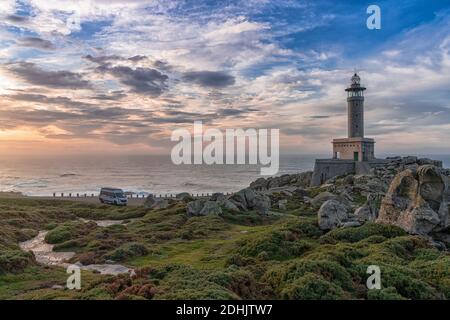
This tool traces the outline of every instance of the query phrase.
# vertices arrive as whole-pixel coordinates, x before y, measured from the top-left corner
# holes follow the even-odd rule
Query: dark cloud
[[[54,46],[52,42],[47,40],[42,39],[37,37],[24,37],[26,38],[19,39],[17,42],[18,45],[22,47],[30,47],[45,50],[53,50]]]
[[[144,56],[135,56],[127,59],[115,55],[94,57],[90,55],[88,55],[83,58],[99,65],[96,69],[97,72],[110,74],[116,78],[121,83],[131,88],[131,92],[153,96],[160,96],[167,88],[167,84],[168,76],[155,69],[142,67],[132,68],[128,66],[119,65],[113,67],[111,62],[128,60],[136,62],[148,58]]]
[[[91,62],[102,65],[109,64],[112,62],[117,61],[121,61],[125,59],[120,56],[116,55],[107,55],[94,57],[91,55],[87,55],[83,58]]]
[[[89,61],[100,65],[109,64],[113,62],[128,61],[134,62],[134,63],[142,61],[147,59],[147,56],[139,55],[137,55],[127,58],[117,55],[109,55],[97,56],[95,57],[91,55],[86,55],[84,58]]]
[[[240,117],[252,112],[256,112],[258,110],[250,108],[243,109],[226,108],[222,109],[219,109],[217,112],[218,115],[222,117]]]
[[[83,89],[90,88],[91,86],[90,82],[82,78],[84,77],[80,74],[68,71],[47,71],[40,68],[33,63],[25,62],[19,62],[17,63],[11,63],[6,65],[7,69],[15,75],[34,85],[43,86],[51,88],[74,89]]]
[[[1,96],[14,101],[18,101],[31,102],[49,105],[54,105],[63,106],[71,108],[84,108],[89,107],[94,105],[87,103],[79,101],[73,100],[69,98],[61,96],[53,97],[49,97],[45,95],[41,94],[29,93],[19,93],[12,95],[7,95]]]
[[[28,21],[28,17],[24,16],[14,15],[7,15],[5,19],[10,22],[17,23],[21,23],[26,22]]]
[[[147,57],[142,55],[138,55],[134,56],[127,59],[134,62],[137,62],[147,59]]]
[[[157,60],[153,62],[153,66],[159,70],[166,71],[168,71],[172,70],[172,67],[166,62],[159,60]]]
[[[182,79],[187,82],[194,83],[204,87],[221,88],[235,84],[235,78],[227,73],[219,71],[193,71],[191,72],[187,72],[183,74]]]
[[[314,116],[309,116],[310,119],[326,119],[332,117],[328,115],[312,115]]]
[[[168,80],[168,76],[154,69],[148,68],[140,68],[133,69],[126,66],[119,66],[113,67],[101,66],[96,70],[111,74],[123,84],[131,88],[132,92],[154,96],[160,96],[167,88],[166,81]]]

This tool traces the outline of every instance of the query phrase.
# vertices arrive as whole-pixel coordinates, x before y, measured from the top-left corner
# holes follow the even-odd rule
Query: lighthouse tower
[[[345,90],[347,93],[348,117],[348,138],[338,139],[333,140],[333,159],[351,160],[360,162],[365,161],[369,161],[374,159],[374,140],[369,138],[364,138],[364,96],[363,92],[367,89],[361,85],[360,80],[361,80],[357,73],[352,76],[350,85]]]
[[[367,89],[360,85],[360,77],[355,73],[351,79],[351,83],[349,87],[345,90],[348,94],[347,100],[348,106],[348,138],[364,137],[364,100],[363,91]]]

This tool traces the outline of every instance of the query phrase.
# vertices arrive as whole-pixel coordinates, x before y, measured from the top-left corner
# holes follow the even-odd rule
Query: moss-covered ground
[[[92,205],[67,201],[20,199],[0,199],[0,299],[448,299],[450,295],[450,254],[433,248],[426,239],[408,235],[396,227],[369,223],[357,228],[338,229],[325,233],[318,229],[315,210],[294,197],[288,201],[287,211],[277,210],[264,218],[253,212],[241,213],[225,212],[220,216],[186,217],[184,203],[173,203],[165,210],[147,210],[143,208],[121,208],[103,205]],[[82,290],[56,289],[55,285],[64,286],[68,276],[64,268],[38,265],[31,254],[20,250],[18,243],[36,236],[39,230],[49,230],[45,240],[55,245],[55,250],[77,252],[72,262],[80,261],[84,264],[103,263],[110,260],[136,269],[136,276],[108,276],[82,271]],[[381,269],[382,290],[368,290],[366,285],[368,265],[378,265]],[[92,222],[84,222],[80,218],[94,220],[125,220],[126,224],[101,227]]]

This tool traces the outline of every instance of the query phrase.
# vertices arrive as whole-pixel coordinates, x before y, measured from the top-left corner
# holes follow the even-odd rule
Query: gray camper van
[[[105,203],[109,204],[126,206],[128,202],[128,200],[122,189],[114,188],[102,188],[100,192],[99,199],[101,203]]]

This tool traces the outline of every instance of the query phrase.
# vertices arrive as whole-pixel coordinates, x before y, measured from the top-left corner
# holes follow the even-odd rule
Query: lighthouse
[[[364,91],[367,89],[361,85],[361,79],[356,72],[352,77],[350,83],[345,90],[347,93],[347,138],[334,139],[332,142],[333,146],[333,159],[316,159],[313,174],[311,180],[311,186],[317,186],[322,184],[334,177],[349,174],[368,174],[371,169],[381,164],[385,164],[388,160],[376,159],[374,153],[374,149],[375,143],[374,139],[364,137]]]
[[[348,138],[333,139],[333,159],[350,160],[360,162],[373,160],[375,158],[374,153],[374,146],[375,142],[373,139],[364,137],[364,91],[367,89],[361,85],[361,80],[358,74],[356,73],[352,76],[350,85],[345,90],[347,94],[348,132]]]
[[[347,101],[348,107],[348,138],[364,137],[364,97],[363,92],[367,89],[360,85],[360,77],[355,73],[351,79],[351,83],[349,87],[344,90],[348,93]]]

